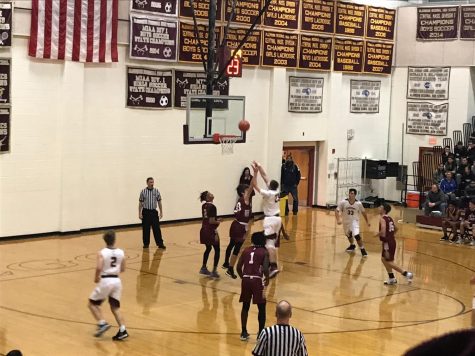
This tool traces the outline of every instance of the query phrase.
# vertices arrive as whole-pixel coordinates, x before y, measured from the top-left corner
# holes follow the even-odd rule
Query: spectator
[[[453,157],[453,155],[451,151],[450,150],[450,146],[445,146],[444,151],[442,154],[442,161],[445,165],[447,162],[449,157]]]
[[[424,215],[429,216],[431,212],[435,211],[439,211],[444,213],[445,209],[445,195],[440,190],[437,184],[433,184],[431,188],[426,197],[426,200],[424,204]]]
[[[447,231],[447,228],[451,227],[451,232],[453,233],[455,238],[457,235],[457,231],[460,226],[461,220],[460,216],[462,212],[459,210],[455,201],[449,201],[448,206],[447,212],[447,216],[442,220],[442,227],[444,235],[440,240],[443,241],[448,241],[449,239]]]
[[[282,190],[292,195],[293,203],[293,214],[297,216],[298,210],[298,185],[301,178],[301,174],[299,169],[297,165],[293,161],[292,157],[288,156],[285,163],[282,165],[281,172],[281,178]],[[289,211],[288,205],[286,202],[285,215],[288,215]]]
[[[467,149],[460,140],[455,147],[454,150],[454,155],[456,160],[467,156]]]
[[[474,355],[475,351],[475,329],[470,329],[468,330],[456,331],[442,336],[431,339],[407,351],[403,356],[424,356],[428,355],[435,356],[446,356],[444,355],[459,356]]]
[[[445,164],[445,169],[446,173],[448,171],[452,172],[453,175],[455,175],[456,169],[456,164],[454,160],[453,156],[449,156],[446,163]]]
[[[445,168],[443,163],[440,163],[438,166],[437,170],[434,173],[433,177],[433,181],[438,184],[445,178]]]
[[[468,206],[468,202],[475,198],[475,180],[472,180],[466,188],[465,188],[463,197],[462,198],[463,207],[467,207]]]
[[[470,167],[467,157],[462,157],[459,164],[458,165],[456,172],[458,174],[462,175],[465,169],[465,167]]]
[[[446,178],[443,179],[440,184],[440,188],[442,191],[447,197],[448,198],[455,199],[455,193],[457,189],[457,184],[455,180],[453,179],[453,175],[451,171],[447,171],[449,172],[446,172]]]
[[[308,356],[305,340],[303,334],[299,330],[288,324],[292,315],[291,305],[287,301],[283,300],[276,305],[276,312],[277,324],[266,328],[261,331],[255,347],[252,354],[256,356]]]
[[[473,163],[475,160],[475,145],[471,140],[468,145],[467,154],[467,156],[469,160],[470,164],[474,164]]]
[[[21,351],[19,350],[13,350],[9,351],[6,355],[7,356],[21,356],[23,355]]]
[[[242,173],[239,181],[239,185],[243,184],[244,185],[250,186],[253,177],[250,173],[250,168],[246,167],[245,167]],[[252,201],[252,197],[255,195],[255,191],[253,190],[252,190],[251,195],[251,199]]]
[[[464,193],[465,188],[468,186],[471,181],[475,180],[475,176],[472,171],[470,167],[471,166],[466,166],[463,173],[459,179],[459,183],[458,181],[457,184],[459,188],[460,195],[463,195]]]

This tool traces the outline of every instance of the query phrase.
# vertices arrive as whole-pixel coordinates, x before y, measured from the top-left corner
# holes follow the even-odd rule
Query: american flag
[[[68,60],[83,62],[118,62],[117,39],[118,9],[118,0],[32,0],[32,8],[29,50],[29,55],[38,58]]]

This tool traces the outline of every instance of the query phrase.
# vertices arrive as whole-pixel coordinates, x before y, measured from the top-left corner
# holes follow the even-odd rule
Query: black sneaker
[[[449,237],[444,235],[444,236],[440,238],[440,241],[448,241],[449,239]]]
[[[367,258],[368,256],[368,254],[365,249],[361,249],[361,253],[363,258]]]
[[[163,243],[159,245],[158,246],[159,249],[164,249],[165,251],[166,247]]]
[[[451,244],[452,243],[455,243],[458,239],[459,238],[455,235],[449,240]]]
[[[240,336],[240,340],[243,341],[247,341],[249,339],[250,335],[248,332],[242,332]]]
[[[233,279],[237,279],[237,275],[234,272],[234,271],[228,268],[226,272],[225,273],[225,274]]]
[[[356,248],[356,245],[352,244],[345,250],[345,251],[349,253],[354,253]]]
[[[223,269],[227,270],[229,267],[229,263],[223,263],[222,267],[221,265],[222,269]]]
[[[125,330],[122,332],[119,330],[116,335],[111,338],[115,341],[122,340],[128,337],[129,336],[127,332],[127,330]]]

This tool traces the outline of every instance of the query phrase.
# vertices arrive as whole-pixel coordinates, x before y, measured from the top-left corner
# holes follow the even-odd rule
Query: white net
[[[219,137],[219,141],[221,145],[222,150],[222,154],[232,154],[233,152],[234,145],[238,139],[238,136],[226,135],[220,135]]]

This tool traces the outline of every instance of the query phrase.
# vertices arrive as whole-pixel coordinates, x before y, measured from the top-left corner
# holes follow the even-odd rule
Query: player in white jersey
[[[256,178],[259,171],[268,189],[262,189],[258,187],[254,179],[254,189],[262,195],[263,199],[263,205],[264,219],[263,223],[264,233],[266,237],[266,247],[269,253],[270,268],[269,277],[273,278],[279,271],[277,264],[277,256],[276,247],[279,247],[279,235],[281,231],[285,239],[289,240],[289,238],[282,224],[282,220],[280,216],[280,192],[278,191],[279,183],[274,180],[269,180],[265,171],[261,165],[254,161],[252,165],[254,172]]]
[[[115,243],[116,237],[115,232],[111,230],[106,232],[103,237],[107,247],[102,249],[97,255],[97,259],[94,282],[97,284],[90,296],[88,306],[98,323],[97,330],[93,336],[99,337],[111,327],[104,319],[100,305],[107,297],[109,302],[112,312],[119,326],[119,332],[111,339],[116,340],[123,340],[129,336],[125,327],[123,319],[120,312],[120,303],[122,288],[122,284],[118,274],[125,271],[125,256],[123,250],[115,247]]]
[[[369,228],[370,226],[366,212],[361,202],[356,199],[357,189],[349,189],[349,198],[341,201],[336,208],[336,214],[335,214],[338,224],[343,224],[344,232],[350,242],[350,246],[345,251],[349,253],[354,253],[356,247],[354,243],[355,239],[361,251],[362,257],[367,257],[367,253],[364,247],[364,243],[360,234],[360,227],[359,225],[360,213],[365,219]]]

